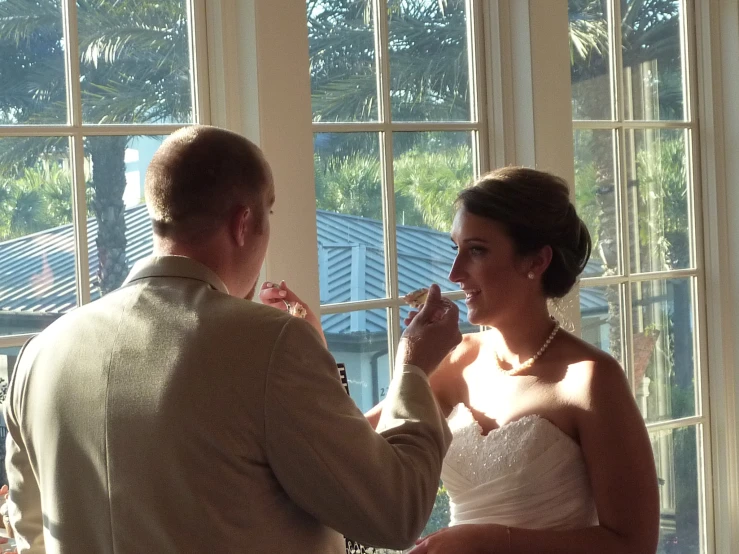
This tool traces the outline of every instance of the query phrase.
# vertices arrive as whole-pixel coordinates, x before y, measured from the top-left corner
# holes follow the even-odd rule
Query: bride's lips
[[[474,302],[479,295],[480,295],[481,291],[480,289],[464,289],[465,297],[465,301],[469,306],[469,304]]]

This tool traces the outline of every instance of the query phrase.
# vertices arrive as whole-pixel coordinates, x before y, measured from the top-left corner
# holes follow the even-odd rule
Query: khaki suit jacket
[[[391,385],[377,432],[373,430],[341,385],[335,362],[310,324],[276,309],[230,296],[216,273],[185,257],[154,257],[137,264],[122,288],[59,319],[24,347],[9,387],[6,415],[9,430],[6,462],[11,489],[10,512],[21,552],[56,554],[275,553],[343,554],[343,534],[367,544],[395,548],[407,547],[421,531],[434,504],[442,460],[451,437],[424,375],[411,365],[399,370]]]

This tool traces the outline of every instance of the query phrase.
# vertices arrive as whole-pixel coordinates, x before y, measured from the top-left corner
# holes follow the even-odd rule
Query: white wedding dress
[[[447,418],[454,437],[445,459],[442,471],[442,480],[449,494],[451,506],[451,525],[485,523],[493,523],[518,528],[564,530],[590,527],[598,522],[589,480],[580,447],[574,440],[545,418],[535,415],[530,415],[504,425],[485,436],[470,410],[460,403]]]

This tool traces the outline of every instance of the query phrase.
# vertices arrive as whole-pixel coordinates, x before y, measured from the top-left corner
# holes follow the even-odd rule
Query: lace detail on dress
[[[444,462],[469,479],[472,484],[478,485],[507,474],[521,466],[530,463],[563,437],[564,433],[549,421],[537,415],[528,415],[497,428],[484,435],[481,427],[465,404],[458,404],[447,419],[454,438]],[[578,446],[572,441],[573,447]]]
[[[486,436],[467,407],[461,404],[453,409],[448,419],[453,438],[442,468],[442,480],[449,493],[451,510],[451,525],[482,523],[491,523],[531,529],[576,529],[596,524],[597,517],[587,472],[580,447],[574,440],[547,419],[537,415],[528,415],[492,430]]]

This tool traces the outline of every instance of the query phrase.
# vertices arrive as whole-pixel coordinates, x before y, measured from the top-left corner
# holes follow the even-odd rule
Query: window
[[[707,520],[708,490],[704,485],[708,452],[708,419],[703,342],[704,273],[699,250],[701,228],[697,224],[697,127],[693,85],[694,42],[687,29],[693,29],[691,3],[678,0],[659,1],[569,0],[572,94],[577,204],[594,238],[594,253],[581,283],[580,298],[583,338],[615,356],[625,367],[637,401],[649,429],[660,484],[661,530],[659,553],[706,553],[711,522]]]
[[[206,111],[199,92],[205,85],[195,54],[193,26],[203,16],[187,0],[137,1],[1,0],[0,5],[0,251],[0,385],[5,385],[24,340],[74,307],[85,304],[120,286],[133,263],[151,253],[151,230],[143,201],[143,180],[149,160],[165,136],[186,123],[201,122]]]
[[[307,1],[310,43],[320,291],[322,322],[331,349],[338,361],[346,362],[352,393],[361,409],[367,410],[383,398],[389,381],[391,356],[399,337],[401,323],[408,311],[401,298],[404,294],[435,281],[448,291],[458,288],[446,279],[454,256],[448,236],[455,195],[479,173],[483,123],[475,89],[474,22],[476,15],[466,0],[396,0],[373,2],[362,0]]]
[[[322,323],[329,346],[337,361],[346,363],[350,392],[364,412],[385,397],[402,322],[409,311],[401,297],[411,291],[437,281],[445,292],[459,288],[446,279],[454,257],[449,236],[454,198],[486,164],[485,123],[476,83],[481,61],[477,55],[476,41],[480,38],[478,4],[464,0],[307,0],[310,47],[320,295]],[[427,531],[446,526],[449,512],[441,494]],[[465,302],[458,301],[464,322]],[[449,296],[459,301],[463,295],[450,292]]]

